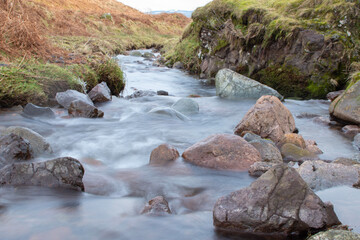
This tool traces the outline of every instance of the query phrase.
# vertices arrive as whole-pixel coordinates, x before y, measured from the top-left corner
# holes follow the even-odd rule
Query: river
[[[0,116],[0,127],[25,126],[42,134],[52,146],[54,151],[53,156],[44,156],[34,160],[38,161],[67,156],[76,158],[83,163],[85,170],[84,182],[86,190],[83,194],[72,191],[34,187],[0,187],[0,240],[25,239],[132,239],[197,239],[201,240],[230,239],[215,232],[212,223],[212,208],[219,197],[247,186],[255,180],[245,172],[218,171],[197,167],[186,163],[180,158],[173,165],[165,167],[153,167],[148,165],[151,151],[162,143],[168,143],[176,147],[181,154],[186,148],[214,133],[232,133],[234,128],[256,100],[246,100],[236,101],[221,99],[216,96],[214,87],[179,70],[153,66],[151,61],[138,57],[119,55],[117,59],[127,75],[127,86],[124,94],[129,96],[135,89],[144,90],[164,90],[169,92],[170,96],[150,96],[131,99],[113,98],[112,102],[99,105],[100,109],[106,113],[104,119],[67,119],[62,117],[67,115],[63,108],[54,109],[59,117],[52,120],[37,120],[25,118],[17,111],[1,111]],[[321,158],[327,160],[333,160],[338,157],[352,157],[355,153],[350,140],[336,130],[307,118],[297,118],[298,114],[309,113],[327,117],[329,102],[317,100],[302,101],[287,100],[285,104],[295,117],[296,125],[305,139],[313,139],[324,152]],[[341,221],[360,233],[360,190],[347,187],[339,187],[316,192],[325,201],[331,201]],[[176,100],[191,95],[200,95],[202,98],[193,98],[200,105],[200,113],[185,120],[162,115],[151,114],[147,112],[156,107],[170,107]],[[169,202],[173,215],[162,217],[154,217],[139,215],[148,200],[162,194]]]

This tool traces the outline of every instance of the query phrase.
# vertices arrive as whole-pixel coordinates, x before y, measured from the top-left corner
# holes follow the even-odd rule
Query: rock
[[[96,103],[100,103],[110,101],[112,100],[111,91],[108,87],[106,83],[107,82],[101,82],[101,83],[97,85],[90,91],[88,95],[93,102]]]
[[[142,55],[143,54],[139,51],[131,51],[130,54],[130,56],[137,57],[141,57]]]
[[[342,164],[346,166],[351,166],[360,164],[360,162],[357,161],[353,159],[345,158],[340,157],[340,158],[335,159],[333,162],[333,163],[338,164]]]
[[[308,113],[304,112],[306,113],[301,113],[296,116],[297,118],[302,119],[310,119],[318,117],[320,117],[320,115],[316,114]]]
[[[295,233],[305,233],[309,230],[320,230],[340,223],[330,203],[325,203],[308,187],[306,183],[300,176],[295,169],[279,164],[268,171],[259,178],[248,187],[232,193],[228,196],[222,197],[216,202],[213,212],[214,223],[215,227],[221,230],[239,231],[249,233],[279,234],[288,235]]]
[[[360,133],[358,134],[354,137],[353,145],[355,148],[355,149],[360,151]]]
[[[11,134],[0,137],[0,168],[7,164],[10,164],[16,161],[28,160],[32,158],[32,150],[29,142],[25,140],[21,137],[11,133]]]
[[[156,94],[156,92],[152,91],[150,91],[146,90],[148,91],[138,90],[136,91],[132,94],[128,96],[126,96],[126,99],[138,98],[140,97],[151,96],[155,96]]]
[[[268,138],[275,142],[275,143],[279,142],[286,133],[292,133],[296,130],[294,118],[290,112],[280,101],[277,97],[271,96],[262,96],[256,103],[247,113],[240,123],[236,126],[235,130],[235,134],[242,136],[242,132],[249,131],[262,137],[263,138]]]
[[[55,118],[56,116],[52,109],[48,107],[40,107],[35,105],[31,103],[28,103],[23,110],[23,114],[26,116],[33,117],[38,117],[51,118]]]
[[[146,53],[142,54],[142,58],[143,57],[146,59],[151,59],[155,58],[155,55],[153,53],[149,52],[144,52]]]
[[[280,141],[277,146],[281,149],[281,148],[284,144],[289,143],[293,144],[303,149],[307,148],[306,147],[306,143],[302,136],[298,134],[292,133],[288,133],[284,135]]]
[[[150,165],[165,165],[174,161],[180,156],[178,151],[173,147],[167,144],[162,144],[156,148],[151,152],[150,161]]]
[[[250,142],[256,140],[261,140],[262,138],[258,135],[254,134],[250,132],[248,132],[243,136],[244,140],[247,140],[245,141]]]
[[[92,105],[90,105],[87,103],[80,100],[76,100],[72,102],[71,102],[68,112],[69,116],[74,117],[94,118],[101,118],[105,115],[104,114],[103,112]]]
[[[181,69],[179,70],[184,69],[184,64],[180,62],[176,62],[175,64],[174,62],[173,68],[177,69]]]
[[[298,169],[299,173],[304,180],[308,184],[310,188],[316,191],[337,186],[346,185],[351,186],[356,183],[359,179],[359,172],[360,168],[352,166],[348,166],[341,164],[331,163],[327,163],[323,161],[317,160],[319,161],[307,161],[302,164]]]
[[[326,96],[328,100],[332,101],[330,102],[334,101],[334,100],[345,92],[345,90],[341,90],[339,91],[329,92]]]
[[[313,120],[314,122],[319,124],[326,125],[330,125],[331,123],[331,121],[329,117],[315,117]]]
[[[26,163],[16,163],[6,166],[0,170],[0,185],[10,185],[14,186],[25,185],[37,186],[52,187],[58,187],[84,191],[84,186],[82,180],[84,173],[84,168],[78,160],[68,157],[60,158],[44,162]]]
[[[316,142],[313,140],[305,140],[306,146],[306,148],[305,149],[314,154],[323,154],[323,151],[318,147]]]
[[[163,215],[172,214],[172,213],[169,207],[168,203],[164,197],[160,196],[158,196],[148,202],[148,203],[142,211],[141,214],[152,215]]]
[[[1,135],[7,135],[12,133],[16,135],[21,137],[29,142],[35,156],[45,153],[52,153],[52,149],[50,145],[46,140],[44,140],[46,139],[36,132],[30,129],[23,127],[13,126],[15,127],[9,127],[1,132]]]
[[[267,140],[257,139],[259,140],[254,140],[249,143],[256,148],[259,152],[261,156],[263,162],[280,163],[284,162],[283,161],[282,156],[278,148],[272,143],[268,140]]]
[[[229,98],[233,99],[244,98],[253,98],[257,99],[265,95],[270,95],[275,96],[281,100],[283,100],[283,96],[282,96],[275,90],[269,87],[249,78],[235,72],[229,69],[222,69],[216,74],[216,78],[215,82],[216,86],[216,95],[223,98]]]
[[[163,96],[167,96],[170,94],[168,92],[163,90],[159,90],[158,92],[157,90],[157,95]]]
[[[360,81],[356,83],[340,96],[334,101],[332,103],[329,109],[330,115],[340,120],[358,125],[360,124],[360,102],[358,98],[360,94]]]
[[[93,103],[89,97],[89,96],[74,90],[68,90],[65,92],[61,92],[57,93],[55,98],[60,105],[67,109],[69,108],[71,103],[76,100],[80,100],[92,106],[93,106]]]
[[[259,177],[272,168],[278,164],[280,163],[264,162],[256,162],[252,165],[251,165],[248,171],[250,175],[251,176],[255,177]]]
[[[346,125],[346,126],[342,128],[342,132],[351,137],[353,137],[357,134],[360,133],[360,127],[356,125]]]
[[[327,231],[318,233],[318,234],[312,236],[307,240],[359,240],[360,238],[360,234],[355,233],[350,231],[342,230],[329,230]]]
[[[181,113],[186,115],[190,115],[194,114],[199,113],[199,107],[198,103],[194,100],[189,98],[184,98],[180,99],[175,103],[172,106],[172,108]]]
[[[149,113],[153,114],[157,114],[162,115],[169,116],[173,118],[177,118],[182,120],[184,121],[191,120],[188,117],[179,112],[172,108],[168,107],[159,107],[152,109]]]
[[[186,161],[199,166],[203,167],[228,170],[241,171],[248,170],[250,166],[256,162],[260,162],[261,158],[260,154],[252,145],[248,143],[242,138],[238,136],[229,134],[216,134],[218,135],[213,135],[199,142],[187,149],[185,151],[182,156]]]
[[[283,145],[280,150],[284,160],[289,161],[301,161],[318,159],[317,155],[313,153],[312,153],[306,149],[301,148],[291,143],[287,143]]]

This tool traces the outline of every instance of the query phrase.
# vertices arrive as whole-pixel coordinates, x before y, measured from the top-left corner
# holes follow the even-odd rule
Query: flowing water
[[[148,165],[150,152],[162,143],[168,143],[176,147],[180,153],[196,142],[214,133],[232,133],[234,128],[256,100],[233,101],[221,99],[215,96],[215,88],[178,70],[152,66],[152,62],[139,57],[125,56],[117,56],[127,76],[126,96],[136,90],[167,90],[171,96],[148,96],[128,100],[124,98],[113,98],[113,101],[99,106],[105,113],[104,119],[64,119],[66,112],[62,109],[54,109],[59,117],[52,120],[37,120],[25,118],[15,111],[3,111],[0,115],[1,127],[14,126],[25,126],[42,134],[52,144],[54,155],[39,158],[34,161],[52,159],[58,157],[69,156],[79,159],[83,164],[86,171],[84,178],[86,193],[81,193],[71,191],[33,187],[0,187],[0,239],[10,240],[15,239],[153,239],[230,239],[215,232],[212,223],[212,209],[215,202],[219,197],[247,186],[255,180],[245,172],[229,172],[200,168],[186,163],[180,158],[172,166],[162,167],[152,167]],[[296,118],[296,124],[304,138],[316,140],[319,146],[324,152],[321,159],[332,160],[338,157],[351,157],[355,153],[350,140],[340,134],[339,131],[305,118]],[[333,202],[341,221],[360,232],[360,190],[346,187],[340,187],[322,191],[318,193],[324,200]],[[194,99],[200,105],[200,113],[192,116],[186,121],[173,117],[147,113],[155,107],[168,107],[182,97],[186,97],[193,94],[202,96]],[[305,113],[327,116],[329,103],[325,101],[303,101],[287,100],[285,104],[295,116]],[[150,217],[139,214],[148,200],[162,194],[169,202],[173,215],[165,217]]]

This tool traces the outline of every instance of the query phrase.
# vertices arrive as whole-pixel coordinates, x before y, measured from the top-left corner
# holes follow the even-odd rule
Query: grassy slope
[[[82,89],[83,79],[87,84],[88,88],[101,81],[100,77],[104,75],[104,69],[100,63],[108,60],[111,55],[123,52],[128,49],[161,46],[171,39],[179,37],[190,20],[179,14],[162,14],[154,16],[145,14],[114,0],[5,0],[0,2],[0,50],[0,63],[8,63],[11,67],[0,67],[0,106],[7,107],[18,104],[24,104],[30,101],[40,104],[47,103],[53,96],[55,91],[59,91],[69,88]],[[120,70],[112,69],[119,74]],[[108,12],[111,15],[103,15]]]
[[[285,39],[290,38],[294,29],[299,28],[309,28],[324,34],[326,38],[337,36],[346,48],[346,54],[348,59],[353,63],[347,70],[354,72],[360,70],[359,65],[355,63],[358,59],[360,39],[360,20],[359,5],[358,1],[352,0],[215,0],[205,6],[196,10],[192,16],[193,22],[185,31],[182,38],[174,49],[170,49],[167,53],[167,58],[173,61],[181,61],[185,63],[191,71],[197,72],[201,61],[199,58],[201,52],[208,51],[208,49],[202,49],[199,37],[201,28],[204,27],[215,30],[228,19],[231,19],[237,30],[241,31],[245,36],[251,27],[255,27],[256,23],[247,27],[243,24],[250,12],[259,12],[262,17],[261,22],[267,28],[262,45],[266,45],[267,41],[273,41],[281,38]],[[358,76],[356,73],[351,76]],[[198,53],[197,57],[194,53]]]

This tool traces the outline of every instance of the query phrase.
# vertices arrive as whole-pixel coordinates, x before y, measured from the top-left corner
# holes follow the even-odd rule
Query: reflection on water
[[[247,186],[254,180],[245,172],[230,172],[209,170],[187,164],[180,159],[172,165],[165,168],[148,166],[150,152],[161,143],[169,143],[176,147],[181,153],[192,144],[214,133],[232,133],[234,128],[255,101],[251,100],[235,101],[220,99],[215,96],[215,89],[179,70],[153,67],[151,62],[137,57],[119,56],[118,60],[125,70],[127,77],[127,87],[124,95],[130,95],[135,89],[144,90],[164,90],[169,92],[170,96],[155,96],[132,99],[114,98],[112,102],[99,105],[100,109],[105,112],[105,119],[61,119],[67,113],[62,109],[54,109],[59,117],[52,120],[35,120],[24,118],[16,112],[1,112],[0,119],[2,127],[17,125],[28,127],[42,134],[51,144],[54,150],[53,157],[70,156],[79,159],[83,164],[86,171],[84,179],[86,193],[30,187],[0,189],[0,239],[171,239],[249,239],[249,237],[226,236],[216,233],[212,225],[212,208],[218,197]],[[354,153],[351,142],[336,131],[305,118],[296,118],[296,124],[304,138],[316,140],[319,146],[324,152],[322,159],[332,160],[338,157],[351,157]],[[351,190],[344,188],[335,188],[319,193],[324,199],[332,201],[341,220],[359,232],[358,222],[353,219],[360,214],[360,204],[353,198],[341,198]],[[189,121],[147,113],[155,107],[169,107],[180,98],[192,94],[203,96],[195,99],[200,104],[200,114],[191,116]],[[174,215],[166,217],[149,217],[139,215],[146,202],[157,195],[164,195],[168,200]],[[320,101],[289,101],[285,103],[295,116],[304,112],[326,116],[328,111],[328,103]],[[359,194],[358,190],[351,189],[352,194]],[[35,160],[45,160],[44,156]]]

